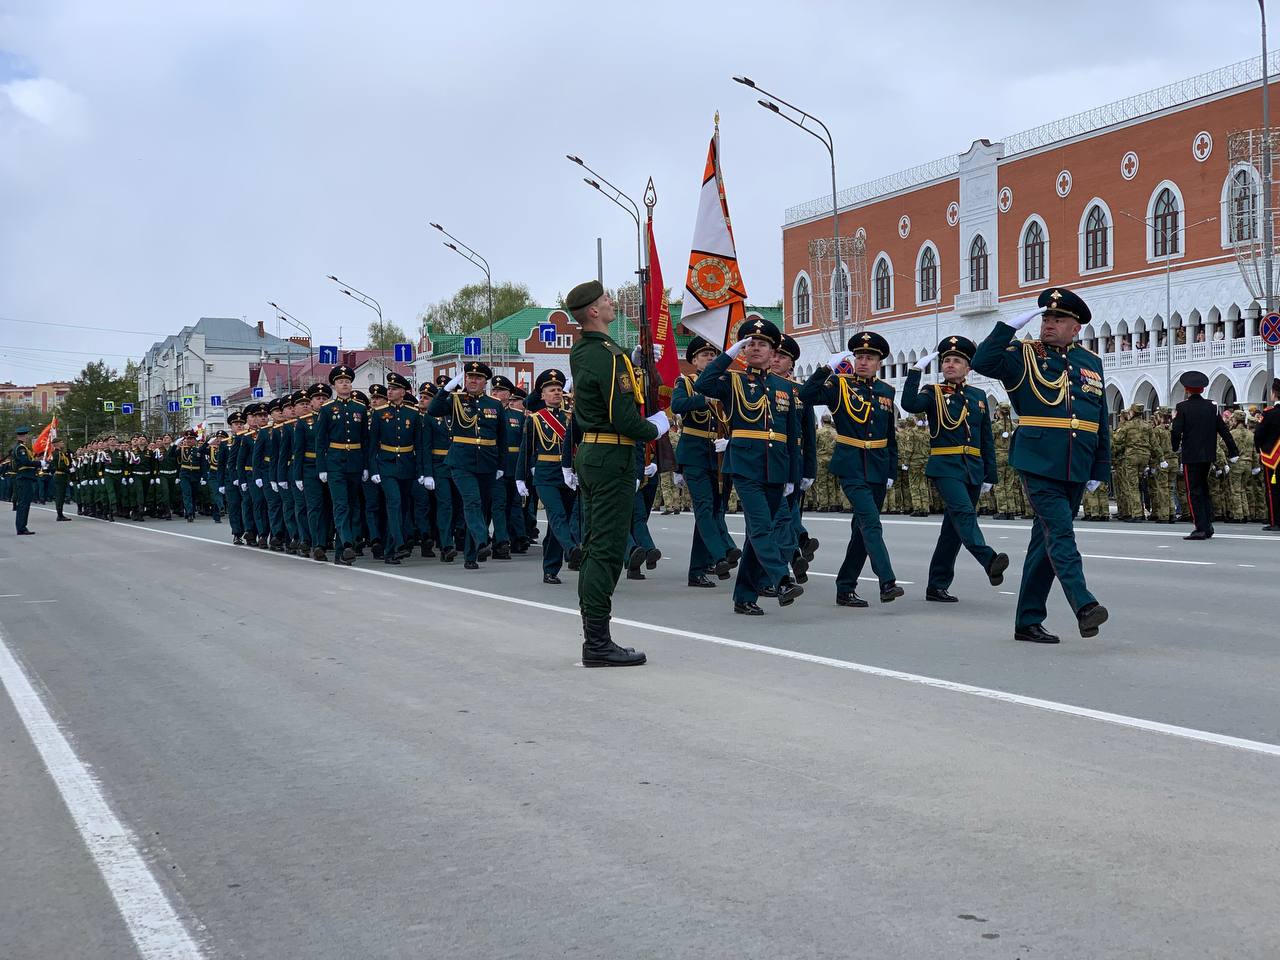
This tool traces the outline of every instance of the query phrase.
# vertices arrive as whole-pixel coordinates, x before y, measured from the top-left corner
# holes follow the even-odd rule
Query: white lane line
[[[54,603],[59,602],[55,599],[41,599],[37,600],[27,600],[23,603],[30,604],[35,604]]]
[[[0,599],[15,598],[21,597],[21,594],[12,594],[8,595],[0,595]]]
[[[0,633],[0,679],[57,788],[84,843],[101,874],[143,960],[199,960],[203,956],[143,858],[137,840],[111,810],[95,777],[78,757],[52,717],[21,666],[13,656],[5,638]]]
[[[808,575],[812,577],[815,576],[834,579],[838,578],[838,574],[820,572],[818,571],[809,570]],[[878,583],[878,578],[871,576],[860,576],[859,581]],[[914,581],[898,580],[894,581],[900,585],[914,585]]]
[[[1160,563],[1169,564],[1196,565],[1217,565],[1216,562],[1158,558],[1151,558],[1124,556],[1108,555],[1081,554],[1082,558],[1094,559]]]
[[[1236,567],[1247,568],[1253,568],[1257,565],[1253,564],[1243,563],[1239,563]]]
[[[1230,748],[1280,757],[1280,745],[1201,730],[932,677],[737,640],[627,618],[612,618],[614,624],[822,666],[835,668],[1037,709]],[[307,558],[271,553],[273,557],[325,567],[329,571],[340,569],[358,574],[386,578],[421,587],[426,586],[454,593],[580,618],[580,610],[532,600],[365,567],[340,568],[331,563],[321,565]],[[219,547],[243,550],[230,542],[149,527],[116,527],[112,529],[166,535]]]
[[[1150,537],[1183,538],[1191,525],[1186,525],[1180,530],[1167,531],[1132,529],[1113,529],[1076,525],[1074,531],[1076,535],[1145,536]],[[881,521],[883,525],[900,525],[938,527],[942,517],[923,519],[896,519],[882,516]],[[1214,540],[1227,539],[1261,541],[1280,543],[1280,535],[1215,533]],[[1015,524],[1003,522],[987,522],[986,518],[978,518],[981,530],[1009,530],[1029,532],[1031,523]],[[831,517],[805,513],[803,518],[806,523],[811,521],[850,524],[849,515]]]

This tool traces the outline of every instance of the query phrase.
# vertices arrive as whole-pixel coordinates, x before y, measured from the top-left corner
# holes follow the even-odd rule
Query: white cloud
[[[0,86],[0,96],[6,97],[14,112],[63,136],[82,137],[87,131],[87,111],[83,98],[55,80],[45,77],[14,80]]]

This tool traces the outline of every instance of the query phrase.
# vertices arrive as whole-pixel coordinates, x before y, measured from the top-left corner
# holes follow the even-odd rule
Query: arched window
[[[811,295],[808,277],[802,273],[797,278],[794,291],[793,304],[793,325],[798,326],[808,326],[811,321]]]
[[[1154,257],[1167,257],[1175,255],[1179,252],[1179,221],[1180,213],[1178,201],[1172,189],[1166,187],[1158,193],[1153,208],[1151,243]]]
[[[969,250],[970,282],[970,292],[988,290],[988,264],[989,260],[988,249],[984,238],[979,233],[972,242]]]
[[[1085,261],[1085,270],[1093,270],[1109,267],[1109,220],[1101,206],[1096,204],[1088,212],[1084,231]]]
[[[1248,167],[1240,167],[1230,177],[1223,205],[1223,217],[1226,224],[1227,233],[1226,242],[1230,244],[1249,242],[1257,239],[1259,198],[1258,183]]]
[[[1024,283],[1043,281],[1046,275],[1046,241],[1044,229],[1039,221],[1032,220],[1027,226],[1024,232],[1022,246],[1022,266]]]
[[[874,309],[878,311],[890,310],[892,306],[892,275],[887,259],[881,258],[877,260],[874,275]]]
[[[938,298],[938,265],[936,253],[932,245],[926,245],[921,253],[918,266],[919,288],[918,299],[920,303],[932,302]]]

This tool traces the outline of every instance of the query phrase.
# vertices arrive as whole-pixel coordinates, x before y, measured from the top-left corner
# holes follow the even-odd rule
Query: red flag
[[[51,443],[57,438],[56,421],[56,416],[41,432],[33,443],[32,448],[32,455],[43,458],[48,458],[51,448]]]
[[[647,308],[653,343],[661,349],[661,355],[656,364],[657,371],[664,385],[659,389],[661,405],[664,409],[670,404],[671,390],[680,373],[678,356],[668,300],[665,291],[660,263],[653,233],[652,214],[647,222],[649,265],[649,287],[647,299]]]

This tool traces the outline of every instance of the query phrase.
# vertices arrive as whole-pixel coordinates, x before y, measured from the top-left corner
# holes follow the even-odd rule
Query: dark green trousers
[[[53,485],[53,495],[56,513],[58,516],[62,516],[67,493],[68,483],[68,478],[64,475],[55,475]]]
[[[21,533],[27,530],[29,512],[34,492],[34,477],[27,473],[19,473],[14,480],[13,497],[15,516],[16,533]]]
[[[1086,586],[1082,561],[1074,535],[1073,524],[1085,487],[1085,483],[1072,483],[1024,473],[1022,478],[1027,500],[1034,515],[1030,540],[1027,548],[1018,599],[1015,626],[1020,628],[1043,623],[1047,615],[1047,596],[1056,578],[1060,584],[1074,612],[1096,600]]]
[[[977,522],[976,507],[980,497],[981,485],[968,483],[955,477],[941,478],[933,478],[936,488],[944,503],[944,514],[937,543],[930,563],[928,587],[934,589],[948,589],[954,580],[955,563],[962,544],[986,571],[994,558],[996,551],[986,544]]]
[[[578,579],[579,602],[583,617],[607,620],[611,614],[611,599],[624,564],[625,548],[630,530],[635,489],[635,447],[631,445],[584,444],[578,448],[575,460],[580,486],[584,534],[583,539],[584,557]]]

